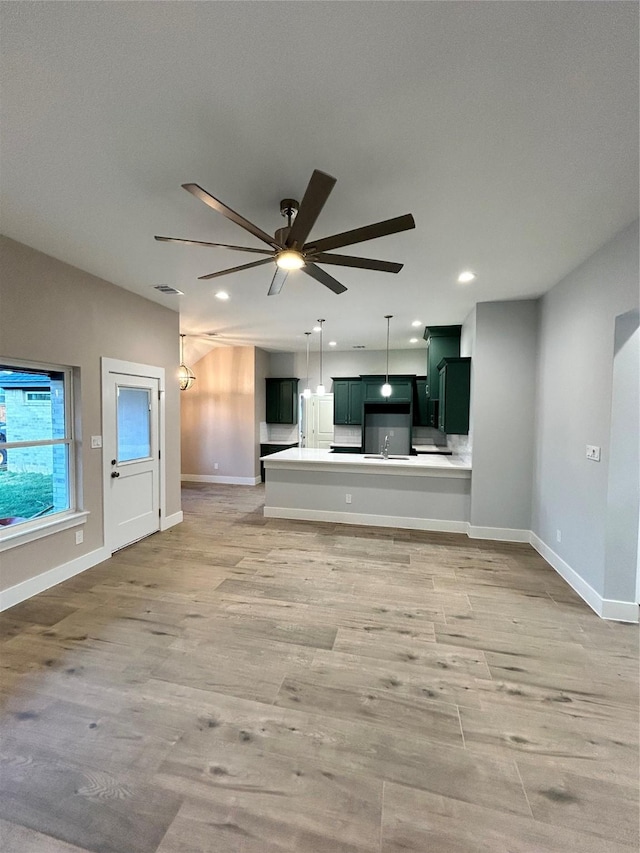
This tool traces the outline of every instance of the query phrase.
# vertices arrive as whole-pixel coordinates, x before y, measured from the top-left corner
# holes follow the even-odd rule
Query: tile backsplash
[[[299,442],[299,428],[297,424],[290,425],[288,424],[269,424],[265,422],[260,422],[260,443],[280,442],[295,443]]]

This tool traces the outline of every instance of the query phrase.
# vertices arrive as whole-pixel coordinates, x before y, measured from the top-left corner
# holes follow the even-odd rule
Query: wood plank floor
[[[0,685],[2,736],[0,755],[0,849],[5,853],[488,853],[628,853],[638,851],[638,627],[600,621],[529,546],[476,541],[455,535],[263,519],[264,487],[192,485],[184,489],[185,523],[122,551],[108,561],[0,616]]]

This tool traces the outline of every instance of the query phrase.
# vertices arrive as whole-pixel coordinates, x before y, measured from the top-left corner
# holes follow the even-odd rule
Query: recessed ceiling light
[[[414,320],[411,325],[414,327],[418,327],[422,325],[422,321],[420,320]]]
[[[328,345],[331,347],[333,347],[337,346],[337,342],[335,341],[330,341]]]
[[[313,327],[313,332],[319,332],[321,331],[321,327],[318,325]]]
[[[215,294],[216,298],[217,298],[224,301],[229,299],[229,294],[224,291],[220,291]]]
[[[417,343],[418,341],[418,339],[414,337],[410,339],[410,343]]]
[[[470,271],[462,271],[458,277],[457,281],[460,283],[467,283],[472,281],[476,278],[476,274]]]

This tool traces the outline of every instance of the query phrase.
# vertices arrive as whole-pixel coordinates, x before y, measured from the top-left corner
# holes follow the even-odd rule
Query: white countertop
[[[428,455],[384,459],[380,457],[370,458],[362,454],[333,453],[328,450],[295,447],[262,457],[266,469],[275,468],[290,468],[311,470],[348,471],[359,473],[379,474],[384,472],[391,474],[463,477],[470,477],[472,464],[456,456]]]

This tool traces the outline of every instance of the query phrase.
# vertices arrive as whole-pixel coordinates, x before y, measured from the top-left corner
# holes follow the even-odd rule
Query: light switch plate
[[[100,435],[95,435],[91,436],[91,448],[94,449],[101,448],[102,446],[102,436]]]
[[[600,461],[601,455],[601,447],[597,446],[586,445],[586,455],[587,459],[594,461]]]

